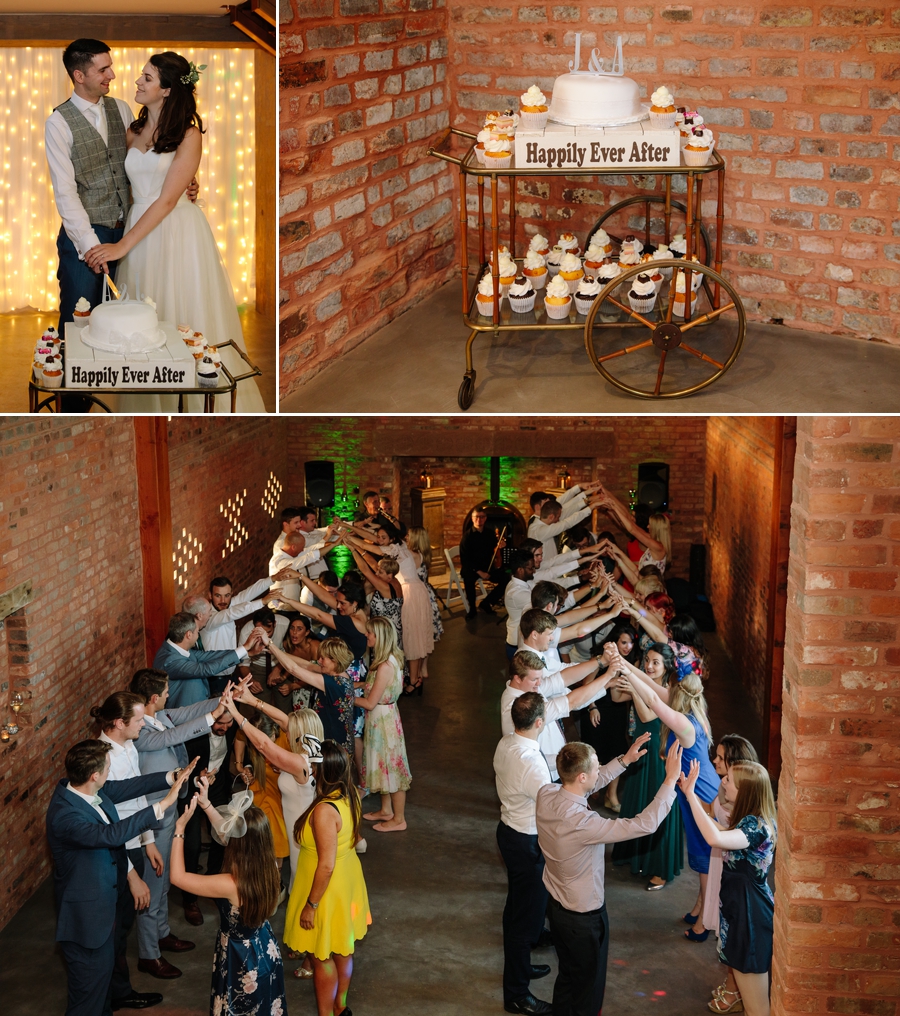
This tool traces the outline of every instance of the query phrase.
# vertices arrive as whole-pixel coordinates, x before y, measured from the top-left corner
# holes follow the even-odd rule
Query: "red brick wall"
[[[417,484],[423,465],[427,463],[435,485],[446,488],[445,537],[455,544],[468,509],[489,494],[488,455],[504,455],[501,475],[506,495],[527,516],[530,491],[557,484],[557,467],[567,465],[573,482],[593,476],[602,480],[627,504],[629,489],[636,487],[639,462],[660,460],[670,463],[670,500],[673,518],[674,574],[687,577],[689,544],[702,541],[704,494],[705,418],[689,417],[588,418],[487,417],[483,418],[363,417],[307,421],[289,428],[288,449],[291,476],[296,486],[287,489],[291,502],[303,497],[303,463],[313,458],[335,461],[338,501],[354,508],[358,496],[352,488],[373,489],[392,496],[394,507],[409,520],[409,488]],[[535,441],[552,442],[552,454],[523,456],[525,442],[531,451]],[[572,458],[566,454],[567,445],[578,453]],[[395,464],[400,465],[395,482]]]
[[[735,284],[752,319],[900,343],[900,249],[895,188],[900,178],[890,162],[900,155],[900,61],[900,7],[817,4],[785,7],[748,1],[735,8],[708,0],[651,5],[546,4],[535,0],[457,0],[451,4],[449,25],[451,113],[453,126],[477,130],[485,110],[511,105],[534,82],[549,96],[556,76],[567,71],[574,52],[574,32],[582,32],[582,55],[596,45],[608,59],[619,33],[624,37],[626,72],[637,80],[645,97],[660,83],[673,89],[677,104],[699,109],[712,128],[726,163],[725,272]],[[603,211],[627,195],[660,189],[662,182],[650,173],[638,178],[557,177],[518,181],[519,237],[540,230],[553,242],[559,230],[572,228],[582,237]],[[715,232],[715,193],[711,177],[702,202],[712,236]],[[508,207],[505,183],[500,191]]]
[[[707,425],[706,494],[705,534],[708,551],[708,594],[715,611],[718,633],[724,642],[760,715],[763,711],[766,685],[769,679],[766,663],[766,629],[770,590],[771,516],[772,511],[775,423],[772,417],[711,417]]]
[[[898,1012],[898,903],[900,899],[900,845],[897,840],[900,778],[900,696],[900,655],[898,573],[900,562],[900,421],[896,418],[818,418],[799,419],[795,476],[784,679],[782,771],[779,798],[780,838],[776,864],[776,906],[773,1014],[867,1013],[890,1016]]]
[[[3,477],[0,499],[3,521],[0,531],[0,592],[31,579],[34,586],[34,600],[5,620],[0,633],[0,719],[6,723],[9,689],[21,692],[27,701],[19,719],[20,735],[0,751],[0,799],[4,802],[0,832],[0,928],[51,871],[43,819],[68,747],[92,733],[89,708],[122,685],[144,661],[141,573],[138,540],[137,492],[133,469],[134,433],[128,417],[82,417],[0,417],[0,455]]]
[[[258,417],[227,419],[195,417],[191,419],[173,418],[169,426],[169,455],[173,548],[188,565],[188,570],[178,569],[183,581],[175,589],[176,607],[188,593],[207,594],[210,579],[223,573],[230,578],[236,591],[267,575],[272,542],[281,531],[279,513],[288,503],[284,491],[288,484],[284,422]],[[178,541],[185,543],[184,529],[192,536],[190,562],[178,551]],[[271,496],[268,503],[274,506],[274,517],[261,505],[268,487]],[[283,488],[279,496],[271,483],[270,472]],[[202,552],[193,551],[193,537],[202,545]],[[233,532],[233,550],[225,544]],[[221,505],[233,520],[219,510]]]
[[[452,273],[455,258],[453,176],[448,166],[425,154],[449,123],[445,0],[280,0],[281,169],[281,390],[283,395],[416,302]]]

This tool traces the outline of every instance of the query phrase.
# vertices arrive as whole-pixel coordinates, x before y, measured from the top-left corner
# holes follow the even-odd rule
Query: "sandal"
[[[722,1013],[743,1012],[743,1006],[740,993],[727,991],[722,987],[708,1004],[708,1009],[713,1012],[718,1013]],[[729,1003],[726,996],[733,996],[732,1001]]]
[[[293,976],[298,979],[308,979],[313,977],[313,971],[305,967],[301,966],[293,970]]]
[[[692,928],[688,928],[684,933],[684,938],[692,942],[702,943],[706,941],[710,933],[710,929],[706,929],[703,933],[697,934]]]
[[[694,915],[689,912],[685,914],[683,918],[683,922],[689,925],[694,925],[699,918],[699,915]],[[725,982],[723,982],[723,986],[719,987],[723,987]]]

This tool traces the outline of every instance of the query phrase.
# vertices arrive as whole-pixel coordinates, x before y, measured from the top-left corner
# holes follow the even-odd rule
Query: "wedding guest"
[[[558,554],[554,538],[590,516],[594,508],[600,505],[599,500],[589,502],[579,509],[563,517],[563,505],[554,498],[543,503],[540,509],[540,518],[530,523],[527,536],[543,544],[543,561],[549,565]]]
[[[54,878],[57,909],[56,939],[66,962],[68,993],[66,1016],[100,1016],[115,1008],[147,1008],[163,1001],[159,993],[137,993],[128,983],[126,994],[112,995],[112,982],[115,960],[116,924],[121,914],[148,906],[150,891],[129,861],[125,845],[159,822],[174,804],[193,767],[192,762],[179,773],[158,773],[109,782],[111,743],[99,740],[84,740],[73,746],[65,756],[66,779],[59,781],[51,798],[46,820],[48,840],[54,863]],[[167,791],[163,799],[120,820],[116,805],[158,791]],[[109,879],[111,858],[116,875]]]
[[[369,604],[369,617],[383,617],[390,621],[395,630],[398,645],[402,650],[402,588],[398,579],[399,563],[394,557],[379,557],[376,562],[371,562],[366,553],[356,548],[351,548],[355,563],[366,581],[371,585],[373,591]]]
[[[238,673],[241,679],[251,677],[250,687],[254,694],[260,695],[266,700],[274,702],[274,693],[268,681],[273,665],[272,658],[263,645],[257,642],[256,652],[239,666]],[[258,627],[266,632],[269,638],[282,643],[288,628],[288,619],[281,613],[276,614],[269,607],[263,606],[252,614],[249,620],[244,624],[238,637],[243,643],[249,638],[254,628]]]
[[[428,580],[432,557],[431,543],[427,529],[420,526],[411,526],[407,534],[406,542],[410,551],[421,559],[417,569],[417,575],[425,586],[429,598],[431,610],[433,641],[435,645],[439,642],[443,634],[443,627],[437,595],[433,587]],[[428,655],[420,663],[420,673],[423,681],[427,679],[428,673]]]
[[[643,755],[648,734],[640,736],[622,756],[601,768],[592,747],[580,742],[571,742],[561,747],[557,760],[561,784],[549,783],[538,790],[535,811],[539,845],[546,861],[543,879],[549,893],[548,913],[550,929],[559,959],[559,971],[553,990],[553,1013],[562,1016],[596,1016],[603,1009],[609,941],[609,927],[605,903],[604,878],[605,844],[651,833],[670,810],[675,798],[675,783],[681,769],[681,746],[674,744],[667,757],[665,779],[653,801],[634,819],[606,819],[590,809],[586,800]]]
[[[366,650],[366,605],[364,588],[345,579],[334,595],[314,581],[302,575],[301,580],[304,586],[312,591],[315,596],[337,612],[333,613],[312,607],[286,597],[280,597],[284,606],[314,620],[342,640],[350,649],[353,661],[362,661]]]
[[[235,764],[239,772],[246,771],[250,779],[248,786],[253,795],[254,804],[264,812],[268,820],[273,840],[274,853],[280,867],[282,861],[289,857],[288,833],[284,822],[281,795],[278,783],[278,771],[266,755],[257,748],[258,740],[250,737],[246,732],[254,728],[259,734],[284,751],[290,751],[286,726],[282,727],[272,718],[261,712],[246,724],[240,722],[234,746]]]
[[[290,533],[298,533],[305,534],[303,507],[297,506],[286,506],[280,513],[281,530],[272,547],[272,557],[276,556],[282,549],[286,538]]]
[[[459,546],[460,564],[466,598],[468,605],[467,620],[476,617],[477,579],[494,583],[494,587],[484,598],[478,609],[492,615],[494,606],[503,598],[508,579],[505,570],[497,564],[495,555],[505,542],[498,539],[498,534],[492,529],[486,529],[488,515],[485,509],[475,508],[471,515],[471,527],[463,533]]]
[[[546,702],[539,692],[523,692],[511,705],[512,731],[501,738],[495,751],[493,765],[501,812],[496,834],[499,849],[507,870],[508,888],[502,921],[504,954],[503,984],[504,1006],[507,1011],[537,1016],[549,1016],[553,1007],[531,994],[530,981],[550,974],[549,965],[531,963],[531,950],[537,946],[543,928],[548,896],[543,880],[544,859],[539,846],[535,816],[535,805],[538,789],[551,782],[551,774],[538,742],[546,721]]]
[[[378,493],[372,490],[369,490],[364,493],[361,506],[353,517],[353,522],[363,524],[377,520],[381,509],[380,498]]]
[[[747,1016],[769,1016],[769,973],[772,957],[774,898],[767,881],[777,838],[776,811],[768,772],[757,762],[737,761],[722,779],[726,800],[731,806],[731,816],[724,827],[710,817],[704,802],[695,791],[701,772],[701,762],[695,759],[691,763],[689,772],[681,776],[679,784],[705,842],[723,851],[723,866],[720,893],[720,929],[719,959],[732,969],[739,993],[739,999]],[[709,1005],[712,1011],[728,1011]]]
[[[318,659],[320,639],[313,634],[310,619],[296,615],[289,618],[288,626],[280,648],[289,655],[306,662],[314,662]],[[274,688],[283,696],[290,695],[292,709],[308,708],[310,700],[310,689],[284,670],[276,661],[268,677],[269,686]]]
[[[316,549],[308,549],[305,534],[293,532],[286,534],[282,548],[270,558],[269,571],[273,579],[271,593],[293,599],[299,599],[300,594],[299,575],[307,566],[320,561],[320,551]],[[274,577],[286,572],[289,577],[281,578]]]
[[[298,822],[294,832],[300,843],[297,874],[288,904],[285,922],[285,941],[291,949],[312,954],[318,1016],[351,1016],[347,1004],[352,974],[355,943],[364,937],[372,920],[365,881],[355,846],[360,837],[360,799],[351,777],[351,755],[338,743],[327,738],[322,745],[322,761],[318,764],[315,800]]]
[[[663,575],[671,558],[671,540],[669,520],[664,514],[656,513],[650,515],[647,530],[638,525],[632,515],[612,493],[602,488],[599,507],[606,512],[636,541],[645,548],[635,564],[639,572],[644,565],[653,564]]]
[[[527,551],[516,550],[510,560],[511,574],[504,592],[504,605],[507,611],[506,628],[506,654],[508,659],[512,659],[518,648],[519,626],[523,612],[531,608],[531,595],[535,582],[534,578],[535,568],[533,554]]]
[[[282,959],[269,920],[278,903],[280,882],[268,820],[259,808],[251,805],[242,811],[232,806],[226,806],[224,815],[210,807],[203,784],[176,823],[172,853],[172,883],[191,893],[214,899],[220,916],[210,998],[210,1016],[287,1012]],[[224,870],[218,874],[202,876],[185,871],[183,848],[185,828],[201,801],[217,834],[224,842]]]

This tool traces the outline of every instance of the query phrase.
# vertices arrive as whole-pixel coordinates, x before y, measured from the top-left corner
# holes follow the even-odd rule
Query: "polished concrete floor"
[[[595,371],[585,352],[582,332],[555,333],[542,331],[479,335],[472,349],[477,377],[472,413],[658,413],[663,406],[666,413],[768,413],[897,412],[900,377],[900,349],[884,344],[753,323],[748,326],[740,356],[728,372],[707,388],[689,397],[655,402],[632,397],[609,383]],[[459,282],[453,281],[324,369],[296,391],[280,400],[281,413],[368,413],[459,412],[457,393],[465,367],[465,343],[468,333],[459,313]],[[652,386],[654,374],[634,387]]]
[[[413,778],[407,813],[409,829],[402,834],[368,834],[369,851],[362,858],[374,922],[358,948],[349,1004],[356,1016],[492,1016],[503,1012],[501,915],[505,896],[505,872],[494,841],[498,815],[491,761],[499,732],[499,698],[505,681],[504,622],[481,615],[466,623],[457,605],[432,660],[424,697],[402,699],[401,708]],[[606,1013],[610,1016],[645,1016],[652,1010],[680,1015],[705,1013],[710,990],[723,979],[712,939],[701,945],[685,942],[680,917],[694,904],[698,879],[687,870],[662,892],[646,893],[645,879],[609,865],[606,876],[611,942]],[[64,1011],[65,971],[55,948],[52,888],[49,879],[0,933],[0,995],[3,1013],[32,1016]],[[185,971],[181,979],[161,982],[134,971],[137,949],[132,935],[129,952],[135,989],[163,991],[165,1002],[152,1011],[160,1016],[199,1016],[206,1013],[216,926],[213,903],[205,902],[206,923],[199,930],[186,925],[179,905],[170,906],[173,931],[198,943],[194,952],[170,957]],[[728,658],[713,635],[709,699],[714,733],[740,732],[758,744],[761,732]],[[312,983],[286,978],[290,1014],[315,1014]],[[556,968],[553,950],[535,951],[535,961],[552,963],[553,975],[531,985],[536,995],[549,999]],[[281,907],[273,923],[280,933],[285,914]]]
[[[25,312],[0,315],[0,361],[3,365],[0,371],[0,413],[28,413],[28,393],[27,384],[34,345],[45,327],[57,324],[58,315],[29,311]],[[274,321],[257,313],[253,306],[239,309],[246,350],[251,361],[263,372],[256,380],[268,413],[276,412],[276,338]],[[101,412],[97,406],[92,412]]]

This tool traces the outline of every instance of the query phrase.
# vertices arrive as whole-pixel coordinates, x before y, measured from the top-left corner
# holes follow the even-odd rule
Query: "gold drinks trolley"
[[[563,169],[487,168],[480,166],[474,151],[476,136],[452,127],[427,153],[459,167],[459,188],[462,314],[470,333],[466,343],[466,368],[458,394],[459,409],[467,410],[474,400],[476,376],[472,355],[474,340],[481,333],[544,331],[581,331],[590,363],[613,386],[636,397],[648,399],[680,398],[701,390],[719,379],[735,362],[743,342],[746,325],[743,303],[730,283],[721,275],[725,164],[714,150],[707,166]],[[644,314],[631,310],[625,295],[632,279],[648,268],[645,264],[631,266],[603,287],[586,317],[576,312],[573,299],[570,314],[561,320],[547,318],[541,290],[537,292],[534,311],[518,315],[499,299],[500,196],[499,177],[507,177],[509,190],[509,255],[521,265],[527,238],[517,236],[517,182],[518,177],[662,177],[663,192],[641,193],[617,202],[602,214],[584,239],[603,226],[613,241],[620,244],[627,233],[643,238],[644,243],[670,243],[674,224],[682,219],[686,247],[685,258],[653,262],[665,277],[653,310]],[[703,221],[703,183],[708,174],[717,174],[715,234],[712,244]],[[488,269],[492,274],[494,290],[493,318],[480,315],[475,300],[478,281]],[[676,316],[676,270],[684,268],[685,288],[696,293]],[[477,231],[478,255],[474,289],[469,285],[469,234]],[[477,179],[476,229],[469,229],[468,177]],[[455,135],[468,145],[459,157],[442,150]],[[488,227],[485,198],[486,181],[490,180],[490,223]],[[685,177],[683,200],[672,180]],[[629,339],[634,329],[646,329]]]

